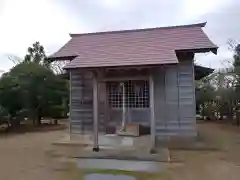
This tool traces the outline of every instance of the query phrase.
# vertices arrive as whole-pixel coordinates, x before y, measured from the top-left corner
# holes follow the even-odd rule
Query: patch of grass
[[[123,175],[127,175],[132,176],[136,178],[136,180],[171,180],[166,172],[153,173],[141,172],[132,171],[120,170],[111,170],[93,169],[79,169],[76,167],[74,167],[67,171],[65,175],[66,175],[64,180],[83,180],[85,175],[94,173],[103,174]]]
[[[228,135],[219,134],[219,135],[214,137],[212,141],[213,144],[217,147],[218,147],[223,150],[227,148],[229,142],[227,141],[229,140],[227,136]]]

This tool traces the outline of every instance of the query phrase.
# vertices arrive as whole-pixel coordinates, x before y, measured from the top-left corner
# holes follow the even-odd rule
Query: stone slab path
[[[77,167],[81,169],[99,169],[118,170],[132,171],[151,172],[159,172],[162,168],[161,169],[161,164],[157,162],[147,161],[137,161],[123,160],[105,159],[78,159],[77,163]]]
[[[84,180],[135,180],[137,179],[131,176],[124,175],[120,175],[104,174],[99,174],[95,173],[93,174],[89,174],[84,177]]]

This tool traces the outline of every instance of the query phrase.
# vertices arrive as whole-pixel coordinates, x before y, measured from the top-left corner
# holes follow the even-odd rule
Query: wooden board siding
[[[154,101],[156,124],[155,123],[156,135],[157,137],[172,136],[192,136],[196,135],[195,125],[196,127],[195,110],[195,89],[193,65],[191,61],[183,61],[178,64],[161,67],[153,71],[154,89]],[[93,95],[92,76],[90,72],[81,72],[81,70],[71,70],[71,108],[70,118],[71,120],[70,127],[71,133],[82,133],[93,130]],[[108,109],[106,112],[106,95],[104,91],[107,90],[103,82],[99,86],[100,93],[99,112],[99,132],[105,132],[105,124],[120,125],[122,116],[121,109]],[[143,125],[150,125],[150,108],[142,109],[129,109],[128,111],[127,123],[139,123]]]
[[[156,133],[156,136],[160,137],[167,136],[196,136],[196,131],[195,127],[196,123],[195,114],[195,89],[194,76],[193,65],[191,61],[180,62],[180,63],[176,65],[169,65],[157,70],[156,71],[153,77],[155,82],[154,88],[155,102]]]
[[[107,109],[106,96],[106,87],[105,83],[99,83],[98,89],[99,91],[99,118],[98,116],[99,120],[98,126],[99,128],[99,132],[105,132],[106,130],[106,125],[107,111],[106,107]]]
[[[71,99],[70,105],[71,103],[70,122],[70,133],[75,134],[80,134],[86,132],[92,131],[93,129],[93,94],[92,73],[87,71],[82,72],[81,70],[71,70],[70,74],[71,88],[71,93],[70,101]],[[104,86],[101,85],[103,84],[99,84],[99,95],[101,96],[99,103],[99,132],[104,132],[105,130],[105,103],[103,102],[101,98],[103,97],[104,93]]]
[[[93,131],[93,92],[92,77],[91,72],[83,72],[80,70],[71,70],[70,76],[71,86],[71,100],[70,105],[71,103],[70,124],[70,132],[74,134],[75,132],[80,134],[86,131]],[[99,83],[99,93],[100,97],[99,102],[99,132],[105,132],[106,124],[110,125],[117,126],[121,125],[122,117],[122,109],[110,109],[106,110],[107,104],[105,83]],[[132,108],[127,109],[128,113],[127,119],[128,119],[127,123],[139,123],[143,125],[150,125],[150,112],[149,108],[140,109]]]
[[[178,66],[179,86],[178,84],[179,90],[179,120],[180,124],[179,129],[179,133],[182,135],[191,136],[195,136],[196,134],[196,112],[195,91],[195,85],[194,72],[194,68],[193,63],[190,63],[186,62],[181,64]]]
[[[74,134],[77,133],[84,133],[84,131],[91,131],[93,127],[93,103],[92,99],[93,95],[92,90],[92,77],[90,73],[86,73],[82,72],[79,70],[72,70],[70,73],[71,89],[71,93],[70,102],[71,106],[70,117],[70,133]]]

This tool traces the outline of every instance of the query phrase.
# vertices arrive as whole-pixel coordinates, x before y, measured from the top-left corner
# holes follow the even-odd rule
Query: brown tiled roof
[[[88,67],[120,66],[137,65],[148,65],[163,64],[178,63],[175,51],[178,50],[189,50],[201,52],[213,51],[217,49],[217,46],[211,42],[202,29],[206,23],[200,23],[202,24],[182,25],[184,26],[164,27],[147,29],[129,30],[105,32],[82,34],[71,34],[72,39],[58,51],[49,58],[55,59],[67,57],[73,57],[73,60],[65,68]]]

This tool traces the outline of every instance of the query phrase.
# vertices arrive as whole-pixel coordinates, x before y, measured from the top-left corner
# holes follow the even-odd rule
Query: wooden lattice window
[[[120,82],[119,81],[113,82],[109,82],[107,83],[108,101],[109,106],[113,108],[122,108],[123,106],[123,96],[125,99],[125,107],[130,108],[149,108],[149,82],[144,80],[128,80],[130,81],[126,81]]]

